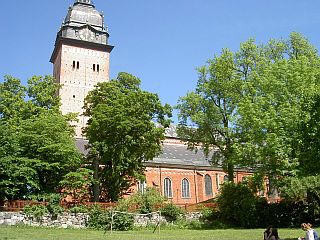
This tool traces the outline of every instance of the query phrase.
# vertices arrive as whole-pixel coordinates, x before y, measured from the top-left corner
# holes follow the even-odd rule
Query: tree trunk
[[[98,157],[94,157],[93,164],[93,169],[94,173],[93,176],[94,180],[93,189],[93,201],[95,202],[99,202],[100,193],[100,189],[99,184],[100,186],[99,179],[99,161]]]
[[[232,163],[228,163],[227,167],[228,179],[230,182],[234,182],[234,165]]]

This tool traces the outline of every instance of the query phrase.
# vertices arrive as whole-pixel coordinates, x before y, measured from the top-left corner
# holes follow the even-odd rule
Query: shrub
[[[52,218],[56,219],[58,215],[64,212],[64,210],[60,205],[61,196],[58,194],[50,194],[47,198],[48,203],[46,207],[47,207],[48,212],[50,213]]]
[[[41,221],[42,217],[49,213],[46,206],[42,205],[33,205],[31,206],[25,206],[23,212],[30,218],[34,218],[39,222]]]
[[[174,222],[178,220],[183,213],[183,212],[180,208],[175,205],[171,203],[167,204],[161,208],[161,214],[165,217],[167,221]]]
[[[59,214],[63,213],[64,209],[60,206],[60,202],[61,196],[58,194],[48,194],[50,195],[45,195],[33,196],[33,200],[39,200],[37,201],[47,202],[47,205],[37,205],[27,206],[24,208],[24,212],[30,217],[34,217],[39,221],[44,215],[49,214],[50,214],[52,219],[56,219]]]
[[[137,193],[133,195],[127,199],[121,199],[118,203],[116,210],[120,211],[124,211],[137,210],[142,214],[149,213],[156,211],[159,207],[160,206],[162,206],[166,199],[154,188],[147,188],[145,192],[146,193]]]
[[[134,219],[132,215],[125,213],[115,213],[111,211],[107,211],[103,210],[98,206],[94,206],[89,212],[89,217],[87,225],[88,227],[100,230],[111,230],[112,214],[114,214],[113,219],[113,230],[125,231],[130,230],[133,228],[134,223]]]
[[[70,212],[75,214],[80,213],[88,213],[88,211],[89,211],[87,206],[83,205],[78,205],[76,206],[75,206],[69,209]]]
[[[257,226],[257,222],[256,205],[257,199],[253,192],[249,188],[249,187],[243,184],[236,184],[229,182],[231,183],[226,183],[222,186],[220,194],[217,199],[219,211],[222,219],[227,223],[237,226],[248,228],[252,228]]]

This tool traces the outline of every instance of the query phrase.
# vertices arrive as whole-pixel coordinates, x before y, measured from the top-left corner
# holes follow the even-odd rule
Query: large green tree
[[[305,139],[312,139],[315,143],[316,125],[315,102],[319,93],[319,60],[316,50],[304,37],[297,33],[291,33],[289,40],[272,40],[264,45],[258,45],[251,39],[241,44],[239,51],[233,53],[229,50],[223,50],[221,54],[208,61],[207,65],[198,69],[199,73],[199,78],[196,90],[181,98],[178,105],[180,121],[179,128],[179,135],[188,142],[190,148],[197,150],[201,147],[208,155],[210,151],[214,152],[212,159],[214,164],[222,164],[230,179],[232,179],[234,165],[253,167],[261,177],[268,176],[270,183],[286,177],[298,174],[304,167],[305,161],[309,162],[311,167],[313,159],[310,154],[306,160],[306,145],[313,148]]]
[[[33,194],[41,194],[54,192],[58,190],[59,182],[65,174],[78,168],[81,163],[81,156],[76,149],[73,137],[75,132],[68,122],[71,116],[63,116],[59,110],[60,100],[56,93],[59,87],[51,76],[42,77],[32,77],[28,82],[28,86],[24,87],[19,80],[9,76],[6,76],[3,83],[0,84],[0,199],[23,199]]]
[[[292,33],[288,41],[271,41],[268,45],[260,47],[262,52],[260,64],[244,85],[244,89],[248,89],[243,96],[239,104],[238,112],[240,117],[238,124],[241,128],[242,140],[237,143],[237,150],[242,156],[243,164],[250,166],[254,166],[257,174],[269,177],[271,192],[278,181],[290,176],[296,176],[302,173],[306,168],[305,162],[311,164],[317,160],[310,155],[307,159],[303,153],[314,148],[307,139],[310,122],[313,115],[315,100],[318,99],[320,78],[319,71],[319,60],[315,48],[301,35],[297,33]],[[305,147],[309,145],[309,150]]]
[[[144,169],[143,162],[151,160],[161,152],[161,144],[164,137],[164,128],[156,127],[156,122],[160,123],[163,127],[167,127],[170,123],[167,117],[171,117],[171,109],[169,105],[162,106],[157,95],[140,89],[140,79],[137,78],[127,73],[119,73],[117,78],[109,82],[99,83],[94,90],[89,93],[85,101],[85,115],[90,117],[85,133],[89,141],[90,149],[90,157],[94,163],[96,172],[95,176],[100,184],[101,198],[105,200],[116,201],[131,185],[135,180],[141,178],[144,173]],[[96,196],[98,189],[95,188]]]

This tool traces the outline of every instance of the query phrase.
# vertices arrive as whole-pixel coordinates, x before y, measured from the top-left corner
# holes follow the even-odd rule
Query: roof
[[[206,167],[211,167],[210,160],[210,156],[208,157],[205,156],[202,150],[195,152],[188,149],[186,145],[182,144],[176,144],[168,143],[164,142],[162,150],[162,153],[151,161],[146,162],[158,165],[181,165],[185,166]],[[87,156],[88,153],[87,145],[89,140],[82,139],[76,139],[76,145],[80,152]]]

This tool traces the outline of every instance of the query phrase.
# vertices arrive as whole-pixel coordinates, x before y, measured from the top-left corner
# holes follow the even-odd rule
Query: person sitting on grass
[[[264,240],[279,240],[278,232],[277,228],[272,228],[274,227],[270,226],[265,230],[264,235]]]
[[[306,230],[306,234],[305,237],[299,237],[298,240],[319,240],[318,235],[314,229],[313,229],[311,224],[309,223],[303,223],[302,222],[301,227],[305,232]]]

